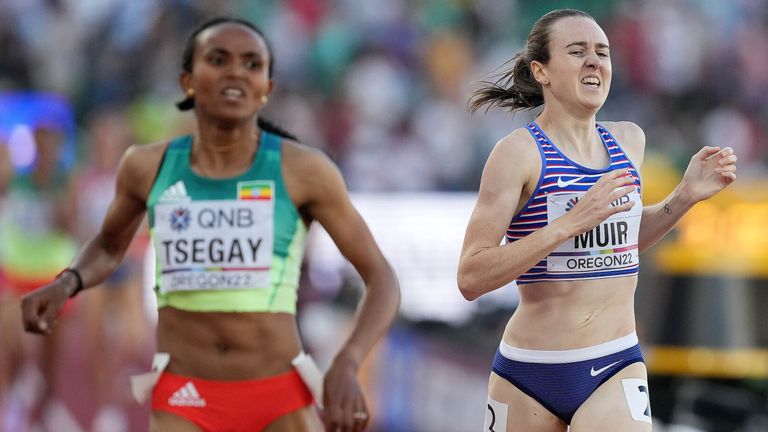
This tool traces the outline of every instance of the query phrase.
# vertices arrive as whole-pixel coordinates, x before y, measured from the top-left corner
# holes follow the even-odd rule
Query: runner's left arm
[[[652,246],[674,227],[683,216],[689,210],[698,202],[708,199],[732,183],[736,178],[736,164],[737,158],[732,148],[704,147],[693,155],[682,180],[672,193],[660,203],[644,207],[639,235],[639,249],[641,253]]]
[[[339,171],[333,163],[323,155],[315,154],[313,164],[313,191],[307,208],[311,216],[325,228],[339,249],[359,273],[365,283],[365,292],[358,306],[354,328],[335,359],[325,378],[325,422],[330,431],[340,426],[345,430],[360,431],[366,426],[367,419],[361,421],[360,415],[368,412],[356,377],[362,363],[377,341],[382,338],[390,326],[398,310],[400,298],[398,282],[393,270],[378,246],[365,222],[351,203],[347,189]]]

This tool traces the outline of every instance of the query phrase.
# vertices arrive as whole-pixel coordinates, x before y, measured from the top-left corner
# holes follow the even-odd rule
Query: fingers
[[[339,405],[334,404],[331,406],[326,405],[325,413],[325,419],[324,417],[326,431],[333,432],[345,432],[350,430],[348,425],[352,425],[351,418],[351,413],[345,415],[345,410]],[[347,421],[346,417],[350,417]]]
[[[627,178],[632,178],[628,168],[621,168],[619,169],[613,170],[603,175],[600,180],[606,179],[608,181]]]
[[[735,165],[731,164],[726,166],[722,166],[715,168],[715,172],[719,173],[730,172],[735,173],[737,169]]]
[[[701,149],[695,154],[694,153],[693,159],[702,161],[706,160],[720,151],[722,151],[720,147],[705,146]],[[732,148],[731,151],[732,153]]]
[[[599,191],[604,191],[603,193],[609,194],[616,189],[627,185],[634,184],[635,180],[627,168],[620,168],[622,169],[613,170],[603,175],[590,189],[594,193],[602,193]]]
[[[49,303],[45,309],[42,313],[40,320],[40,327],[46,334],[50,334],[53,330],[56,324],[59,311],[56,307]]]
[[[56,323],[56,319],[59,311],[48,301],[37,298],[27,298],[22,300],[22,319],[25,330],[32,333],[46,335],[51,333]]]
[[[340,406],[326,407],[324,414],[324,421],[326,430],[333,432],[362,432],[367,428],[370,418],[364,401],[359,397],[351,400],[347,400]]]
[[[22,300],[22,316],[24,328],[28,332],[40,334],[45,334],[48,330],[48,326],[42,317],[45,310],[45,305],[37,302],[32,299],[25,299]]]
[[[625,203],[617,203],[616,201],[632,192],[636,190],[636,186],[633,184],[628,186],[618,187],[609,195],[609,199],[614,206],[621,204]]]
[[[736,176],[735,172],[725,172],[721,174],[726,180],[728,184],[729,184],[736,180]]]
[[[621,199],[625,197],[635,190],[637,186],[633,185],[623,187],[615,189],[610,195],[611,201],[612,214],[618,213],[629,210],[635,205],[635,201],[628,198],[625,200]]]
[[[724,168],[729,167],[733,167],[735,171],[735,164],[738,159],[731,148],[727,147],[718,153],[720,158],[718,162],[718,167],[715,168],[715,171],[719,172]]]
[[[352,412],[353,428],[353,432],[360,432],[364,431],[367,427],[370,420],[370,417],[368,413],[368,410],[365,405],[365,401],[361,398],[357,398],[356,402],[354,406],[354,411]]]

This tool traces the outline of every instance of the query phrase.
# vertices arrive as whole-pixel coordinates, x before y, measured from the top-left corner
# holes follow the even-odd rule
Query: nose
[[[227,69],[227,74],[234,77],[242,77],[247,75],[248,71],[245,65],[238,62],[232,62]]]
[[[592,51],[587,55],[585,63],[587,67],[595,69],[599,69],[602,65],[602,62],[600,58],[597,54],[596,52]]]

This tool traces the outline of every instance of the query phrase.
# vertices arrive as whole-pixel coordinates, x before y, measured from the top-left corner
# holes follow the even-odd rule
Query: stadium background
[[[597,120],[631,120],[643,127],[648,140],[644,170],[644,201],[656,202],[673,188],[692,154],[702,145],[733,146],[739,157],[739,181],[715,199],[695,208],[668,238],[645,254],[637,294],[639,332],[650,370],[655,431],[768,431],[768,322],[764,315],[768,289],[768,4],[763,0],[536,1],[490,0],[225,0],[1,0],[0,5],[0,141],[9,146],[16,168],[22,173],[35,160],[30,131],[40,122],[57,125],[66,137],[61,166],[75,175],[94,163],[96,143],[154,142],[191,129],[191,115],[178,113],[172,104],[183,96],[177,84],[182,45],[188,32],[206,16],[221,14],[242,16],[260,25],[271,42],[276,62],[276,89],[264,114],[309,144],[323,149],[341,167],[354,198],[402,279],[403,305],[398,321],[362,371],[377,431],[471,431],[482,425],[489,366],[504,325],[516,302],[515,287],[507,287],[470,304],[462,299],[455,284],[455,271],[464,231],[485,159],[497,139],[531,119],[537,112],[468,114],[465,103],[475,81],[483,79],[520,49],[533,22],[547,10],[575,6],[595,16],[610,38],[614,73],[611,94]],[[153,348],[151,297],[145,295],[146,308],[123,315],[119,305],[94,319],[87,291],[62,323],[65,346],[57,357],[56,404],[43,416],[59,431],[145,431],[148,407],[132,403],[128,389],[128,375],[147,369]],[[305,342],[324,367],[344,335],[360,292],[359,281],[320,230],[313,231],[302,284],[299,320]],[[121,349],[120,365],[110,377],[112,389],[107,404],[88,389],[94,364],[84,348],[89,326],[106,328],[104,346]],[[146,233],[139,233],[131,259],[129,289],[140,293]],[[9,427],[20,408],[6,402],[0,423]],[[14,391],[23,392],[34,379],[19,375]]]

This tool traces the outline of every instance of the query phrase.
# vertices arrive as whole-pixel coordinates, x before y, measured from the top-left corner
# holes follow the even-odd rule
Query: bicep
[[[141,161],[136,160],[136,155],[126,154],[119,167],[115,189],[115,196],[109,207],[100,231],[100,237],[106,250],[122,251],[127,248],[144,216],[146,210],[145,193],[141,189],[145,179],[141,178],[145,175]]]
[[[620,122],[618,129],[620,136],[618,140],[632,163],[639,171],[643,164],[646,139],[644,131],[637,124],[630,122]]]
[[[106,216],[102,224],[100,235],[105,249],[120,251],[125,250],[131,242],[136,231],[143,218],[146,208],[143,202],[139,201],[133,197],[123,194],[117,194],[110,205]]]
[[[520,158],[518,163],[506,156],[506,151],[494,149],[484,169],[475,207],[468,222],[461,256],[473,255],[483,249],[499,246],[516,211],[530,171]]]
[[[322,180],[316,183],[320,188],[312,194],[313,198],[308,207],[310,216],[323,226],[340,251],[350,262],[366,281],[367,276],[386,263],[386,262],[367,225],[352,203],[340,173],[333,167],[326,167],[318,171],[322,172]]]

